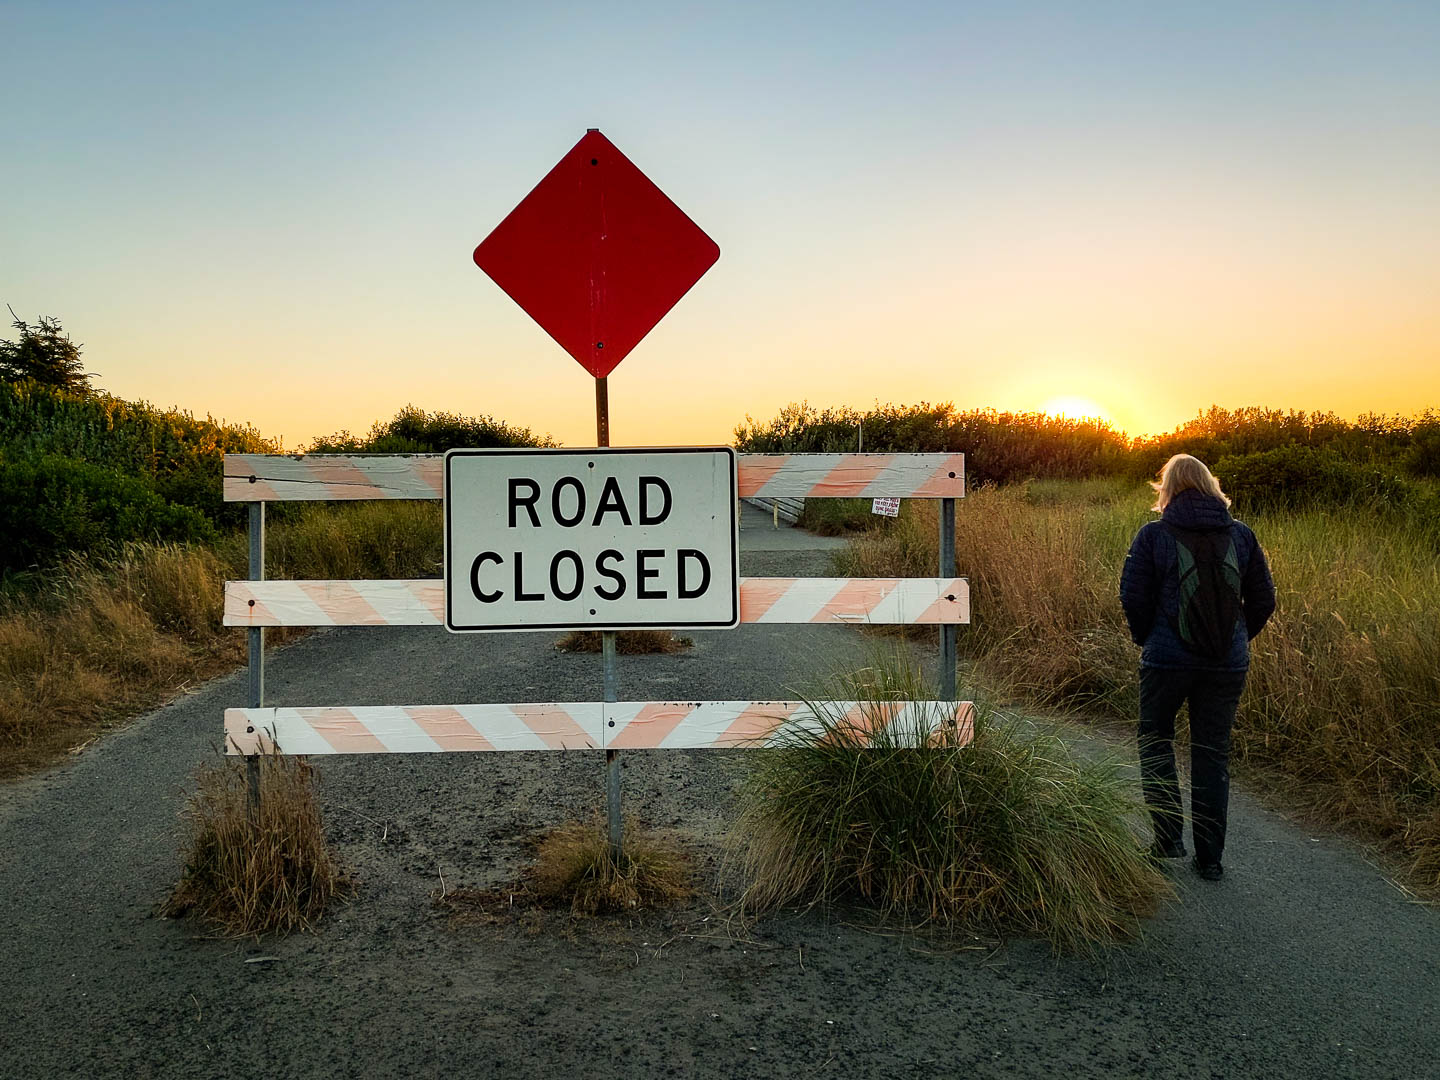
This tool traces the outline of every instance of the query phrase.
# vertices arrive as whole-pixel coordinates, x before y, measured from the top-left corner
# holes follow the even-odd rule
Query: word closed
[[[586,450],[452,449],[444,460],[446,628],[456,632],[510,630],[734,627],[739,621],[736,458],[732,449],[600,449]]]

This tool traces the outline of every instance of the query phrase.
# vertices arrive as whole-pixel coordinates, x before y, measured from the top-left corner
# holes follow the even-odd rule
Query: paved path
[[[518,754],[335,758],[321,762],[328,827],[362,887],[319,933],[257,944],[202,939],[191,926],[150,915],[176,875],[181,794],[196,765],[214,759],[222,708],[243,703],[243,673],[220,680],[113,735],[46,775],[0,788],[0,1077],[736,1076],[1409,1077],[1436,1077],[1440,1051],[1440,916],[1407,901],[1344,842],[1298,829],[1237,793],[1227,879],[1213,886],[1177,872],[1180,897],[1149,924],[1144,940],[1092,957],[1053,958],[1038,942],[941,942],[863,930],[840,912],[769,918],[742,935],[727,933],[704,902],[656,916],[569,925],[553,916],[535,934],[525,921],[455,929],[430,904],[439,882],[490,885],[510,880],[526,855],[526,837],[565,814],[595,813],[603,799],[597,754]],[[597,658],[556,654],[550,635],[454,636],[420,628],[352,629],[315,634],[274,655],[267,674],[274,703],[310,704],[592,699],[598,687]],[[638,697],[776,696],[828,666],[864,662],[868,641],[847,628],[753,626],[697,636],[697,648],[680,657],[620,659],[621,692]],[[627,806],[639,819],[681,831],[713,870],[743,754],[649,752],[626,754]],[[825,546],[749,513],[743,535],[745,573],[823,574]]]

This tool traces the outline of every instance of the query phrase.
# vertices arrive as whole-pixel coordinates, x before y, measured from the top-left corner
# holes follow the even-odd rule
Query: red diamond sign
[[[606,377],[719,258],[718,246],[598,130],[590,130],[474,251],[474,261],[577,361],[597,378]]]

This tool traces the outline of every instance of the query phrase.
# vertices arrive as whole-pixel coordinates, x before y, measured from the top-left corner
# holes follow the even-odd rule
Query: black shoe
[[[1219,862],[1207,863],[1202,863],[1197,859],[1193,864],[1199,877],[1208,881],[1219,881],[1223,876],[1223,867]]]
[[[1183,858],[1187,853],[1182,841],[1177,841],[1166,843],[1156,839],[1152,844],[1149,850],[1150,858],[1161,860]]]

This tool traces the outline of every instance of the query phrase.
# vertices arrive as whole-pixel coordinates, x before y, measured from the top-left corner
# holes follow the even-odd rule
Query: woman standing
[[[1127,555],[1120,583],[1121,601],[1133,640],[1141,646],[1139,748],[1143,790],[1155,830],[1151,853],[1159,858],[1183,858],[1183,813],[1173,746],[1175,718],[1182,703],[1188,702],[1191,739],[1191,812],[1196,871],[1206,880],[1219,880],[1226,832],[1231,731],[1249,665],[1249,643],[1262,629],[1275,608],[1275,590],[1266,559],[1252,531],[1229,514],[1230,501],[1204,463],[1191,455],[1174,455],[1161,470],[1154,508],[1162,517],[1141,527]]]

